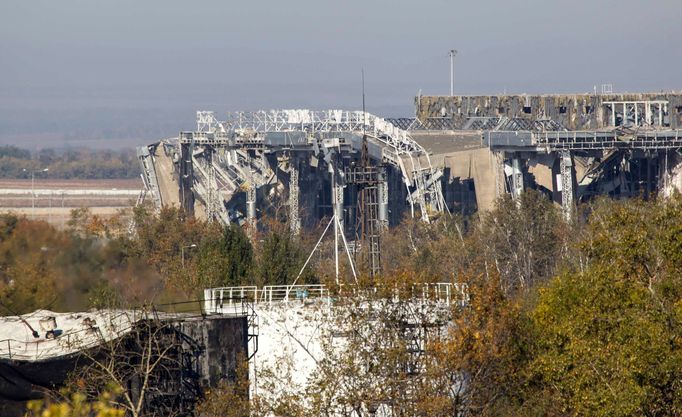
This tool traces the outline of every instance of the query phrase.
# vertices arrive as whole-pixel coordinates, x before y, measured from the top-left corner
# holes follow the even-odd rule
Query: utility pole
[[[34,186],[35,174],[38,172],[48,172],[50,168],[43,168],[45,169],[37,170],[31,170],[31,184],[32,214],[31,212],[32,219],[35,219],[35,197]],[[22,171],[27,172],[27,169],[24,168]]]
[[[186,246],[181,246],[181,261],[182,269],[186,268],[185,267],[185,259],[184,252],[185,254],[185,249],[191,248],[195,248],[198,246],[195,244],[191,244]]]
[[[458,51],[454,49],[451,49],[449,53],[450,59],[450,96],[454,96],[454,59]]]

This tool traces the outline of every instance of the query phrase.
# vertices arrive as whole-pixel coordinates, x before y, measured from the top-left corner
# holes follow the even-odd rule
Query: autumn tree
[[[149,207],[140,207],[135,209],[136,237],[129,242],[130,250],[137,257],[142,259],[159,274],[168,290],[178,292],[183,298],[194,296],[201,287],[200,279],[195,269],[191,266],[192,260],[196,254],[196,247],[201,243],[202,239],[212,239],[215,234],[220,232],[207,223],[188,216],[180,209],[176,207],[163,207],[157,216]]]
[[[197,406],[196,411],[198,415],[205,417],[250,417],[252,409],[249,397],[250,382],[249,379],[249,364],[245,357],[239,357],[236,369],[236,374],[233,380],[228,379],[224,379],[219,382],[218,386],[207,390],[203,399]]]
[[[0,301],[7,310],[2,313],[7,314],[11,312],[24,313],[37,309],[58,305],[61,300],[57,290],[59,274],[55,267],[56,259],[59,255],[59,249],[68,240],[64,234],[58,232],[46,223],[30,221],[24,217],[18,217],[11,215],[3,215],[0,220]]]
[[[125,410],[111,404],[119,393],[114,389],[109,389],[99,394],[97,398],[91,401],[83,394],[78,392],[71,393],[67,392],[58,399],[34,400],[29,402],[26,417],[125,417]]]
[[[409,271],[414,275],[433,281],[447,282],[452,281],[463,264],[467,262],[468,248],[469,244],[463,219],[457,216],[443,216],[435,221],[428,224],[419,220],[406,218],[401,224],[386,233],[382,234],[382,256],[383,270],[388,274],[398,273]]]
[[[485,267],[496,270],[500,284],[505,291],[527,290],[540,282],[549,278],[555,273],[558,263],[565,248],[565,240],[569,235],[566,225],[562,222],[557,209],[542,193],[528,190],[515,200],[508,196],[498,199],[492,211],[481,214],[481,219],[472,235],[472,245],[480,250],[488,263]]]

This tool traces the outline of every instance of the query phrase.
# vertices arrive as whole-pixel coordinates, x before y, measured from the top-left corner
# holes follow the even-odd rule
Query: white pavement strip
[[[131,189],[36,189],[32,191],[31,189],[4,188],[0,188],[0,195],[25,196],[30,196],[33,194],[36,196],[52,196],[56,197],[67,196],[124,196],[137,197],[140,193],[141,190]]]

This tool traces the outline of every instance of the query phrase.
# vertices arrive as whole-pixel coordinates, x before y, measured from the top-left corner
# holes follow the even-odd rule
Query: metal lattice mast
[[[379,202],[378,187],[379,179],[378,168],[370,165],[370,160],[368,146],[368,137],[364,128],[368,123],[364,122],[361,152],[359,166],[354,167],[350,176],[351,182],[357,185],[359,189],[358,207],[359,211],[356,227],[356,235],[366,247],[365,258],[370,277],[375,277],[381,273],[381,258],[379,212],[378,206]],[[363,114],[366,118],[365,105],[364,82],[364,71],[363,73],[363,91],[362,96]]]
[[[206,206],[207,213],[206,213],[208,221],[213,221],[218,220],[218,213],[220,201],[220,193],[219,193],[215,175],[215,170],[213,164],[213,152],[209,149],[205,150],[206,169],[208,177],[207,180],[207,199]]]

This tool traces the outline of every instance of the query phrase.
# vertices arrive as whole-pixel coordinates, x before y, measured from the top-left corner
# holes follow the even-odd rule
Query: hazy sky
[[[421,90],[423,94],[449,94],[449,49],[456,48],[455,93],[471,94],[591,91],[595,84],[613,83],[615,91],[682,89],[680,81],[682,25],[682,0],[488,0],[469,1],[415,0],[284,1],[90,0],[0,0],[0,143],[14,142],[32,148],[43,141],[58,146],[92,138],[107,138],[113,146],[168,136],[193,127],[195,109],[212,109],[218,112],[274,108],[361,108],[360,68],[365,70],[368,109],[383,116],[413,115],[413,97]]]

